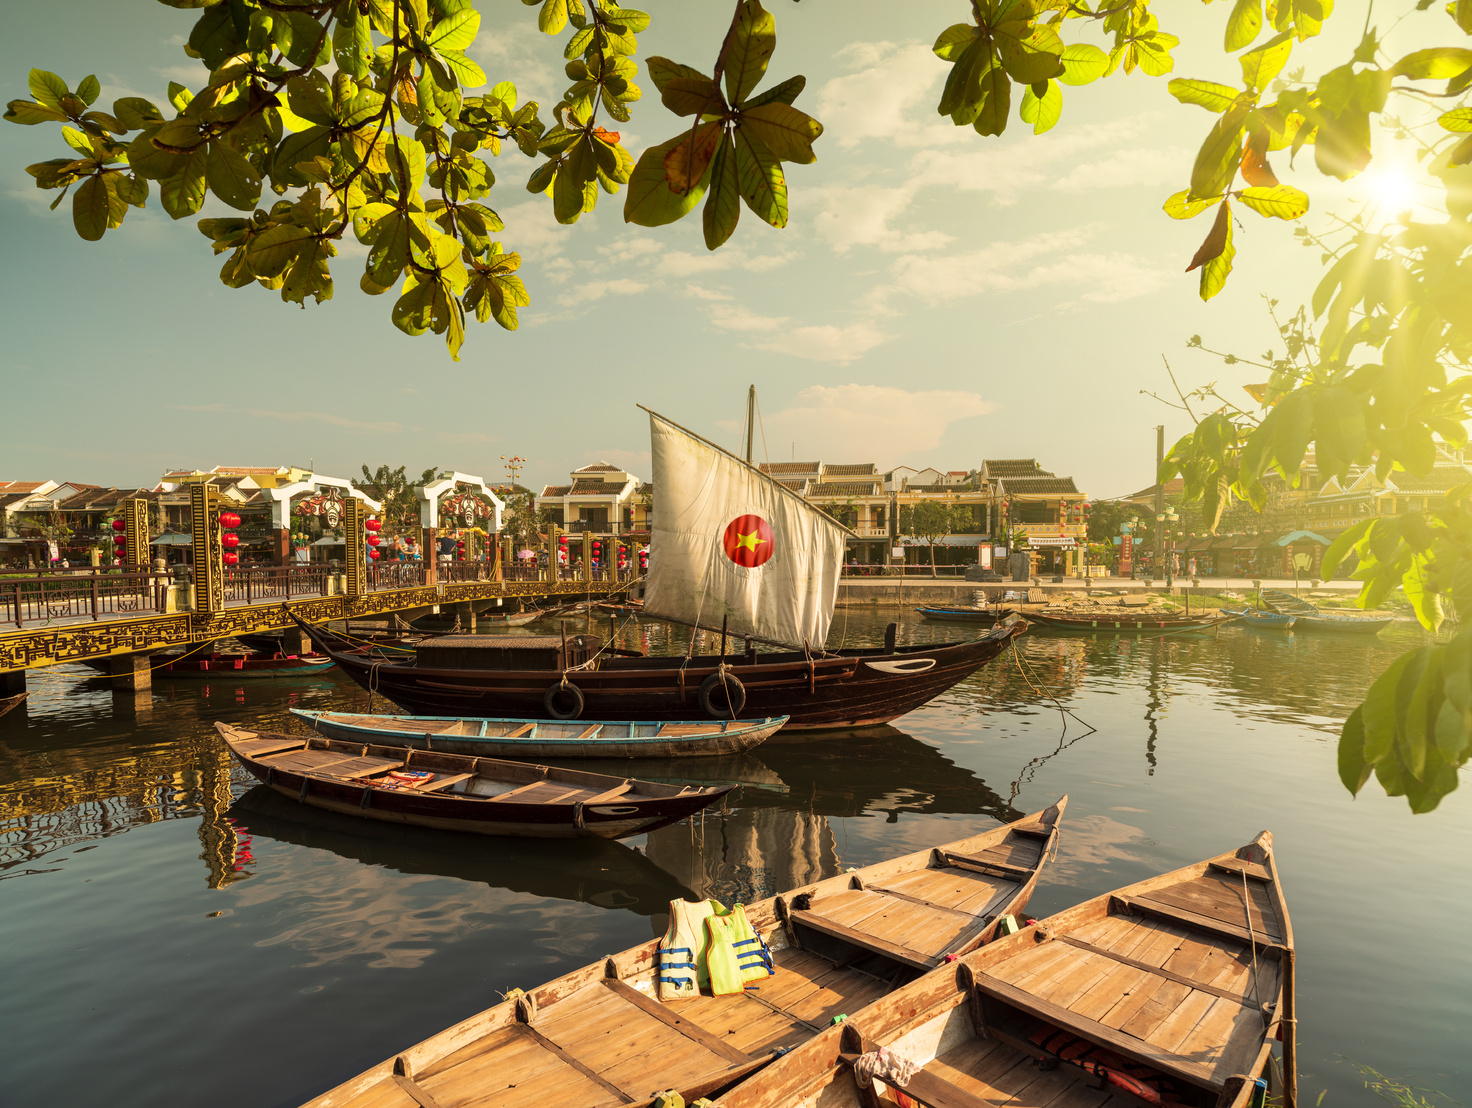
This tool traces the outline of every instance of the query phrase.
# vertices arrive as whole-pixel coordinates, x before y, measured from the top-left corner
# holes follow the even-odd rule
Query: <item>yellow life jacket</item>
[[[709,936],[706,958],[713,995],[729,995],[743,992],[746,982],[762,979],[774,973],[767,946],[750,925],[741,904],[737,904],[728,912],[718,911],[711,914],[704,920]]]
[[[658,993],[660,999],[666,1001],[700,996],[700,989],[709,982],[706,958],[708,935],[703,922],[715,912],[725,912],[719,901],[709,900],[694,903],[679,898],[670,902],[671,917],[668,929],[657,951]]]

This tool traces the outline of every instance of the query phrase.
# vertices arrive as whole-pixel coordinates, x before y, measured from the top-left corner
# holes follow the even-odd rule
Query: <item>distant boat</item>
[[[785,716],[756,720],[708,720],[688,722],[604,722],[580,719],[568,722],[525,719],[370,715],[291,708],[291,712],[324,736],[348,741],[385,743],[476,756],[521,758],[598,757],[703,757],[741,753],[760,744],[788,722]]]
[[[994,624],[1010,615],[1015,614],[1015,608],[991,608],[940,606],[924,606],[914,609],[925,619],[939,621]]]
[[[28,692],[23,692],[7,698],[0,698],[0,717],[17,707],[28,698]]]
[[[735,787],[678,786],[531,764],[244,729],[216,722],[216,728],[235,758],[257,778],[282,793],[314,807],[368,819],[491,835],[543,838],[622,838],[672,824],[711,805]]]
[[[1097,611],[1061,613],[1047,613],[1031,612],[1024,617],[1027,622],[1038,624],[1045,628],[1082,632],[1107,632],[1153,634],[1162,634],[1180,631],[1209,630],[1227,621],[1224,617],[1217,615],[1190,617],[1144,611],[1102,610]]]
[[[1268,607],[1295,617],[1295,630],[1321,630],[1342,633],[1375,635],[1395,621],[1392,617],[1375,616],[1368,613],[1326,610],[1282,590],[1266,590],[1264,594]]]
[[[1295,625],[1296,616],[1269,610],[1253,608],[1231,609],[1223,608],[1219,610],[1224,614],[1240,620],[1246,626],[1267,630],[1287,630]]]
[[[1267,832],[1245,848],[1093,898],[967,954],[953,967],[925,975],[807,1040],[714,1102],[716,1108],[788,1108],[797,1104],[847,1108],[910,1103],[939,1108],[1181,1106],[1240,1108],[1264,1103],[1276,1043],[1282,1039],[1284,1084],[1274,1103],[1296,1106],[1296,1025],[1294,940]],[[861,1089],[854,1079],[863,1070],[878,1080]]]

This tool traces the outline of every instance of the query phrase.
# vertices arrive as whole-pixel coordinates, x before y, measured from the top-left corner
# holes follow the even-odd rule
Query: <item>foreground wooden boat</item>
[[[521,719],[371,715],[290,708],[291,712],[318,733],[340,740],[381,743],[467,755],[515,758],[540,757],[704,757],[740,753],[759,745],[784,725],[786,716],[754,721],[712,720],[687,722],[591,721],[581,719],[571,722]]]
[[[924,619],[935,621],[994,624],[1017,612],[1012,608],[988,608],[945,606],[922,606],[915,609]]]
[[[1027,1105],[1066,1108],[1176,1104],[1192,1108],[1246,1108],[1280,1035],[1284,1051],[1284,1108],[1296,1108],[1293,934],[1273,857],[1271,836],[1265,832],[1246,848],[1108,893],[996,941],[962,958],[954,970],[932,973],[877,1002],[784,1057],[715,1102],[722,1108],[869,1108],[900,1103],[883,1082],[861,1090],[854,1073],[882,1060],[872,1054],[882,1046],[920,1067],[900,1090],[912,1102],[932,1108],[977,1108]]]
[[[548,838],[620,838],[656,829],[696,813],[728,793],[733,786],[707,788],[668,785],[524,763],[489,759],[243,729],[216,722],[216,728],[237,760],[262,782],[313,807],[368,819],[484,834]],[[403,780],[423,773],[425,780]]]
[[[1197,630],[1209,630],[1226,621],[1227,617],[1214,614],[1200,617],[1126,610],[1075,611],[1066,613],[1029,612],[1025,618],[1029,622],[1049,629],[1088,632],[1109,632],[1155,634]]]
[[[330,657],[316,654],[300,655],[259,652],[227,652],[214,651],[207,653],[200,652],[166,653],[152,656],[154,678],[196,678],[265,679],[308,676],[331,668],[334,663]],[[107,658],[82,659],[83,664],[106,673],[110,662]]]
[[[992,938],[1002,915],[1021,911],[1055,842],[1066,799],[1046,810],[961,841],[889,860],[745,907],[747,918],[770,947],[777,973],[744,994],[658,1001],[655,939],[512,997],[410,1048],[309,1102],[308,1108],[368,1108],[474,1104],[479,1108],[535,1105],[539,1108],[648,1107],[659,1091],[677,1087],[687,1102],[718,1092],[769,1063],[773,1051],[788,1049],[821,1034],[837,1015],[856,1013],[898,985]]]
[[[0,717],[3,717],[6,713],[19,706],[28,696],[28,692],[23,692],[16,695],[4,698],[0,698]]]

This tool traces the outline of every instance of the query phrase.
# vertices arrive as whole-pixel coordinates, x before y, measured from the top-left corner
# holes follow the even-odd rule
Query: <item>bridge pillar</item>
[[[424,567],[425,581],[426,585],[433,585],[437,583],[438,577],[437,569],[438,561],[438,553],[436,541],[437,531],[436,526],[424,526],[421,530],[422,560]]]
[[[343,523],[345,543],[345,593],[351,600],[361,596],[366,592],[366,548],[364,523],[367,517],[367,511],[362,501],[355,497],[345,497]]]
[[[290,565],[293,559],[290,540],[291,532],[289,527],[272,529],[272,542],[273,564],[280,566]]]
[[[147,692],[151,690],[151,679],[152,669],[150,656],[145,654],[115,655],[109,659],[110,685],[114,690],[125,690],[135,692]]]
[[[18,695],[27,691],[26,675],[28,671],[23,670],[0,672],[0,697],[8,697]]]
[[[122,502],[121,513],[124,524],[124,566],[128,571],[139,572],[149,570],[151,563],[151,550],[149,542],[148,502],[141,498],[129,498]]]
[[[193,593],[193,610],[197,613],[214,613],[224,609],[224,587],[222,559],[223,549],[219,522],[220,506],[220,494],[213,486],[202,484],[190,485]]]
[[[453,606],[454,613],[464,631],[474,633],[477,628],[477,616],[474,602],[460,602]]]
[[[314,648],[309,637],[299,628],[294,626],[282,632],[282,653],[301,655],[312,653]]]

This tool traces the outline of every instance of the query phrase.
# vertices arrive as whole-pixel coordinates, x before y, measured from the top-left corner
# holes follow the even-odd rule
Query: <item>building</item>
[[[1035,459],[993,459],[984,461],[980,474],[990,485],[998,512],[997,519],[1000,536],[1023,535],[1033,558],[1033,573],[1038,574],[1076,576],[1082,551],[1086,550],[1087,523],[1084,509],[1087,499],[1071,477],[1061,477],[1043,469]]]
[[[629,472],[601,461],[570,472],[568,485],[546,485],[534,501],[538,513],[547,510],[555,526],[564,531],[612,535],[645,532],[648,528],[648,515],[652,501],[652,487]]]
[[[83,482],[0,482],[0,564],[36,567],[63,564],[70,566],[113,565],[114,558],[112,519],[118,516],[122,500],[150,495],[146,490],[105,488]]]

